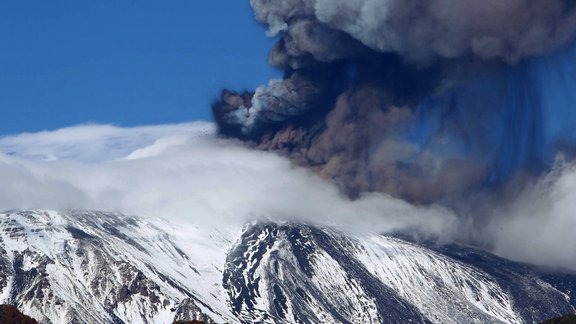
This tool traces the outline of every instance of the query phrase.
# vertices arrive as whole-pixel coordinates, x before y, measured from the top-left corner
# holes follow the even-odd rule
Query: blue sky
[[[224,86],[239,90],[253,88],[281,74],[267,64],[267,53],[273,42],[264,36],[264,28],[254,21],[248,0],[173,0],[167,1],[145,0],[4,0],[0,2],[0,107],[2,117],[0,135],[57,128],[84,123],[111,123],[122,126],[169,123],[211,119],[209,104]]]

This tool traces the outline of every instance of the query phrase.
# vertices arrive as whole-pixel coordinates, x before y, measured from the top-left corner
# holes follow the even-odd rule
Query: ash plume
[[[285,31],[301,51],[311,54],[320,61],[329,57],[337,57],[349,51],[351,47],[341,48],[347,34],[378,52],[395,52],[412,62],[428,62],[440,58],[452,59],[471,55],[486,59],[499,59],[515,62],[527,56],[542,55],[552,48],[567,41],[572,37],[576,23],[573,1],[559,0],[492,0],[486,1],[464,0],[408,0],[310,0],[290,1],[250,0],[258,21],[268,24],[271,36]],[[300,27],[303,20],[326,26],[313,33]],[[344,32],[337,38],[338,31]]]
[[[286,0],[282,1],[250,0],[256,19],[267,26],[269,36],[279,36],[277,44],[270,50],[269,63],[284,71],[284,78],[260,87],[254,92],[236,93],[225,89],[221,99],[213,104],[213,110],[220,134],[241,139],[259,149],[278,152],[290,158],[295,164],[311,168],[324,178],[332,180],[352,198],[367,192],[381,192],[417,203],[447,203],[480,192],[512,187],[508,183],[525,183],[551,166],[557,153],[572,145],[576,139],[566,135],[576,118],[559,121],[558,116],[576,103],[576,98],[553,111],[554,100],[547,96],[546,83],[568,79],[562,75],[550,76],[543,69],[551,53],[559,51],[563,56],[573,55],[568,45],[576,32],[575,1],[561,0],[445,1],[401,0]]]

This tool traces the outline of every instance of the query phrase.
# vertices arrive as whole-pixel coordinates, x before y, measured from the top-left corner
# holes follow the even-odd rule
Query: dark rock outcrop
[[[40,324],[36,320],[28,316],[21,313],[15,306],[9,305],[0,305],[0,323],[5,324]]]

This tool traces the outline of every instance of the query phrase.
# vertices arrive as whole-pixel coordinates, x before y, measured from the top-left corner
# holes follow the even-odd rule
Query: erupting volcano
[[[281,152],[300,165],[311,167],[324,177],[333,180],[353,197],[363,192],[382,192],[418,203],[451,203],[482,191],[502,190],[513,181],[521,181],[547,173],[560,155],[569,158],[573,155],[575,135],[570,131],[576,119],[576,103],[572,89],[574,85],[574,49],[571,44],[576,28],[576,12],[572,1],[457,1],[333,1],[311,0],[273,2],[252,0],[256,18],[268,26],[270,35],[279,37],[269,56],[270,63],[286,72],[283,80],[274,80],[252,92],[240,94],[224,90],[221,100],[212,106],[221,134],[244,139],[257,148]]]
[[[224,323],[533,323],[576,312],[576,14],[576,0],[250,0],[252,11],[274,42],[267,60],[284,75],[252,90],[227,89],[211,104],[215,123],[206,122],[127,128],[104,125],[83,125],[53,131],[0,137],[0,207],[7,212],[0,212],[0,304],[12,304],[43,323],[168,323],[181,320]]]

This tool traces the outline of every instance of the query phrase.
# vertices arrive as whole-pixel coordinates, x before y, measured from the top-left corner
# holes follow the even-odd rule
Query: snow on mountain
[[[247,322],[262,320],[317,323],[321,322],[392,323],[418,322],[455,323],[532,323],[564,313],[573,313],[574,309],[567,301],[567,296],[529,274],[514,278],[515,289],[503,288],[503,283],[486,272],[430,249],[395,238],[377,235],[355,238],[337,231],[301,225],[287,225],[268,224],[253,226],[247,230],[228,256],[228,266],[224,276],[224,284],[228,289],[234,313]],[[512,265],[502,269],[502,277],[512,278],[516,270]]]
[[[523,266],[485,254],[474,254],[461,247],[446,251],[422,246],[389,236],[350,234],[331,229],[291,223],[251,223],[242,228],[212,228],[170,223],[163,220],[92,211],[55,212],[51,211],[14,211],[0,214],[0,303],[14,303],[20,310],[44,323],[168,323],[182,319],[196,319],[208,322],[331,323],[533,323],[575,311],[567,296]]]
[[[222,242],[215,234],[187,229],[191,242],[197,242],[198,251],[185,252],[175,244],[167,233],[168,224],[158,224],[142,219],[111,213],[89,212],[74,212],[67,214],[45,211],[9,212],[0,216],[1,259],[3,279],[0,285],[2,292],[0,303],[16,303],[21,311],[34,317],[42,322],[65,323],[73,322],[94,323],[171,323],[176,316],[200,319],[210,318],[220,321],[231,321],[233,317],[226,306],[224,292],[218,280],[228,242]],[[178,314],[184,310],[191,310],[192,314]]]

